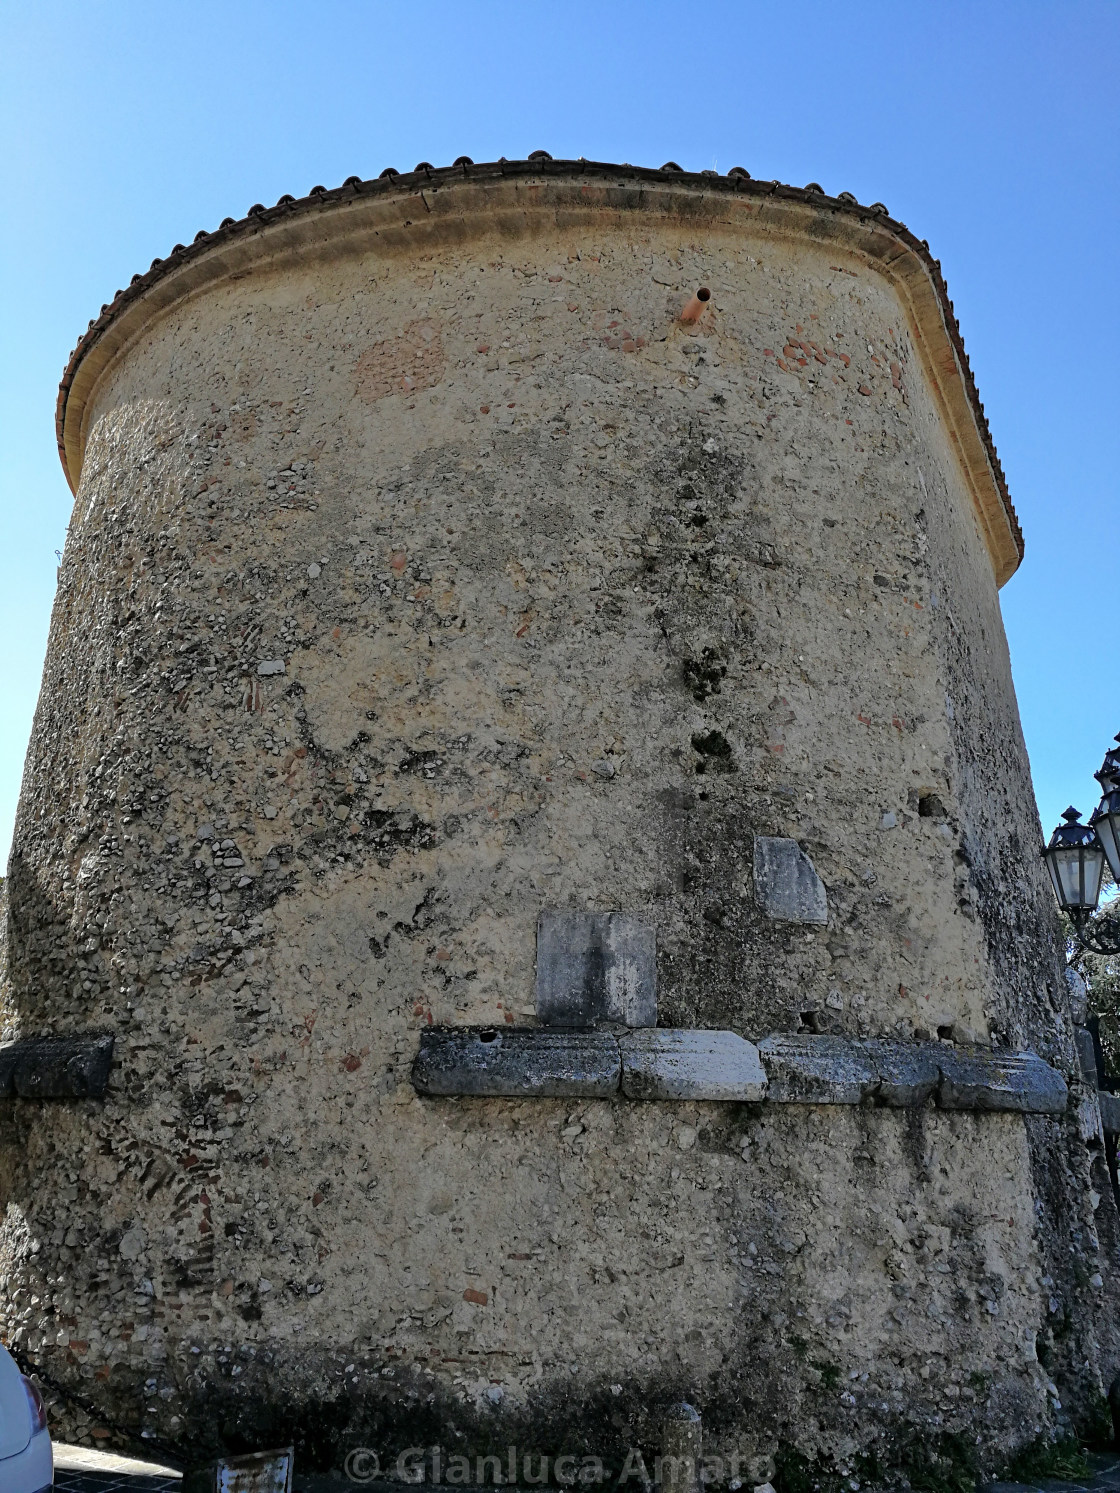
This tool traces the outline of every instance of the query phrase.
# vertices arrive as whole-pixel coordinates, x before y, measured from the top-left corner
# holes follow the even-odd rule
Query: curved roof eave
[[[515,191],[534,178],[557,189],[564,179],[582,184],[572,208],[590,208],[589,186],[598,183],[601,207],[651,210],[670,200],[693,215],[709,215],[734,201],[752,208],[757,221],[769,232],[798,233],[830,242],[861,255],[891,280],[908,304],[918,336],[918,351],[939,397],[951,439],[964,468],[999,586],[1016,571],[1024,552],[1022,535],[940,268],[927,246],[879,205],[863,206],[848,192],[830,198],[814,183],[802,188],[753,179],[740,167],[723,176],[713,172],[687,173],[671,163],[659,170],[585,161],[557,161],[538,151],[526,160],[476,164],[462,156],[450,167],[436,169],[424,162],[406,174],[389,169],[373,180],[351,177],[333,191],[317,186],[305,198],[282,197],[271,209],[257,204],[241,220],[226,219],[215,231],[200,231],[190,245],[177,244],[166,259],[158,259],[100,310],[70,356],[60,386],[56,411],[56,431],[62,464],[72,490],[76,490],[84,448],[86,403],[98,374],[128,337],[136,316],[127,314],[143,300],[156,312],[253,252],[264,234],[282,251],[306,239],[313,219],[363,200],[384,204],[421,198],[426,223],[447,221],[433,195],[449,187],[509,185]]]

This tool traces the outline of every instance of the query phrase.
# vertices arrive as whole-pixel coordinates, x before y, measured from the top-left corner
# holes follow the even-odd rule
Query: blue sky
[[[1118,431],[1117,221],[1120,210],[1120,5],[1114,2],[793,0],[695,6],[615,0],[521,3],[195,0],[188,6],[61,0],[48,6],[0,0],[0,161],[8,226],[0,241],[0,856],[6,858],[70,503],[52,435],[56,386],[69,351],[91,316],[156,255],[258,202],[417,162],[525,156],[531,150],[657,166],[670,157],[690,169],[743,165],[753,174],[885,202],[941,259],[1027,542],[1027,561],[1002,594],[1018,694],[1045,829],[1069,801],[1092,807],[1092,773],[1120,722],[1115,640]]]

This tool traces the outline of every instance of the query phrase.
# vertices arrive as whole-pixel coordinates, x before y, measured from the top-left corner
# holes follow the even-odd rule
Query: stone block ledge
[[[114,1046],[114,1037],[110,1033],[95,1036],[33,1037],[0,1044],[0,1098],[43,1099],[55,1100],[101,1098],[106,1093]]]
[[[1064,1076],[1034,1054],[997,1052],[978,1047],[958,1047],[943,1043],[910,1043],[885,1039],[853,1039],[829,1036],[777,1035],[763,1039],[758,1048],[769,1078],[768,1100],[789,1103],[877,1104],[886,1107],[916,1107],[932,1100],[943,1109],[1063,1114],[1068,1104],[1068,1089]]]
[[[1120,1097],[1109,1092],[1102,1090],[1097,1094],[1103,1128],[1106,1134],[1113,1135],[1120,1134]]]
[[[423,1096],[558,1097],[611,1097],[620,1093],[631,1099],[917,1107],[933,1102],[941,1109],[1059,1114],[1068,1108],[1068,1089],[1063,1075],[1032,1053],[1002,1053],[940,1044],[804,1035],[772,1035],[756,1045],[731,1032],[651,1028],[618,1035],[608,1031],[561,1031],[543,1029],[433,1028],[423,1031],[412,1071],[413,1088]]]

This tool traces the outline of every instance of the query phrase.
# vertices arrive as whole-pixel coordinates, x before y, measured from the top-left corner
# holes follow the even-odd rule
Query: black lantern
[[[1080,813],[1070,806],[1062,816],[1065,823],[1056,828],[1044,854],[1057,899],[1062,910],[1069,913],[1094,910],[1099,900],[1105,859],[1105,854],[1093,828],[1079,823]]]
[[[1105,792],[1088,825],[1095,833],[1105,853],[1114,881],[1120,884],[1120,782],[1117,787]]]
[[[1095,774],[1104,795],[1087,825],[1081,825],[1079,812],[1068,808],[1043,853],[1059,905],[1070,918],[1077,941],[1087,950],[1109,956],[1120,953],[1120,920],[1095,916],[1100,896],[1106,859],[1114,881],[1120,886],[1120,735],[1116,736],[1118,746],[1107,751],[1102,768]]]
[[[1120,789],[1120,744],[1107,751],[1101,769],[1094,775],[1099,783],[1103,794],[1107,794]],[[1114,740],[1120,743],[1120,734]]]

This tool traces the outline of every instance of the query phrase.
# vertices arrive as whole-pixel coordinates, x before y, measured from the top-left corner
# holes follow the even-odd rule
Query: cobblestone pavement
[[[87,1452],[82,1448],[56,1447],[55,1493],[177,1493],[181,1485],[179,1475],[166,1469],[103,1453]],[[994,1482],[984,1486],[981,1493],[1120,1493],[1120,1456],[1091,1454],[1087,1458],[1092,1476],[1082,1481],[1040,1480],[1034,1483]],[[295,1493],[305,1489],[318,1491],[327,1481],[343,1490],[348,1484],[320,1478],[302,1479],[296,1470]]]
[[[165,1476],[128,1473],[109,1473],[94,1471],[61,1470],[56,1473],[54,1487],[57,1493],[170,1493],[180,1487],[180,1479]]]
[[[180,1475],[164,1467],[122,1456],[78,1447],[55,1444],[55,1493],[177,1493],[181,1486]]]

